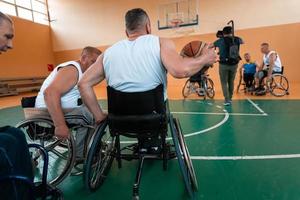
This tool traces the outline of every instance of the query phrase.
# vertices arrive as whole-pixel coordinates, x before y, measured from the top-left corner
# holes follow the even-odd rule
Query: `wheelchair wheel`
[[[288,94],[289,86],[289,85],[288,81],[286,77],[280,74],[274,74],[272,77],[272,79],[269,88],[270,93],[275,96],[280,97],[285,95]]]
[[[214,99],[215,93],[214,84],[212,80],[213,79],[211,79],[208,77],[203,80],[204,82],[205,87],[204,85],[205,91],[207,96],[212,99],[213,97]]]
[[[36,119],[31,119],[25,120],[17,124],[16,127],[21,129],[25,133],[27,142],[30,144],[32,143],[39,144],[44,147],[47,151],[49,155],[48,173],[47,180],[48,183],[55,186],[64,180],[69,174],[74,164],[75,160],[75,143],[71,134],[70,139],[64,140],[60,140],[54,136],[54,126],[52,121],[48,119],[34,118]],[[37,150],[32,153],[33,160],[36,165],[36,170],[35,177],[36,181],[40,181],[41,177],[40,173],[42,170],[43,163],[43,159],[40,152]]]
[[[102,185],[106,178],[112,164],[115,152],[115,137],[106,132],[107,121],[97,127],[95,131],[95,135],[88,154],[86,161],[84,165],[84,171],[83,180],[85,185],[88,190],[93,191],[97,189]]]
[[[197,182],[194,170],[192,166],[192,162],[190,160],[189,154],[187,150],[187,148],[184,142],[185,141],[179,138],[183,138],[183,136],[181,135],[181,136],[178,134],[182,134],[178,129],[180,128],[175,119],[171,116],[170,117],[170,127],[173,141],[177,157],[181,172],[182,173],[185,184],[186,189],[188,193],[191,198],[194,198],[194,193],[198,188]]]
[[[197,93],[197,91],[198,91],[200,87],[198,82],[190,82],[190,80],[187,80],[182,90],[182,94],[184,98],[188,97],[189,95],[193,93]]]
[[[175,126],[178,131],[178,137],[179,143],[181,148],[185,163],[186,163],[187,167],[191,177],[191,182],[194,189],[194,190],[198,191],[198,185],[196,176],[191,159],[190,158],[190,154],[188,150],[187,146],[185,142],[184,136],[183,136],[181,127],[178,119],[174,119],[174,122]]]

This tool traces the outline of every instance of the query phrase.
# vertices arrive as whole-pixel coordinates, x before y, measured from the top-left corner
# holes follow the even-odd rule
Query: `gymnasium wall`
[[[59,51],[82,48],[87,45],[95,45],[97,46],[110,45],[117,41],[126,37],[124,25],[124,16],[127,10],[137,7],[141,7],[147,11],[151,19],[152,25],[152,32],[157,35],[167,37],[178,37],[180,35],[168,30],[158,31],[157,27],[158,9],[158,5],[164,2],[170,2],[173,0],[91,0],[87,1],[83,0],[48,0],[49,5],[53,38],[53,51]],[[246,0],[198,0],[199,4],[198,6],[200,25],[195,30],[194,35],[213,33],[222,28],[229,20],[233,19],[236,25],[236,29],[244,29],[295,23],[300,23],[300,16],[299,12],[300,0]]]
[[[250,52],[253,59],[261,63],[262,54],[260,52],[260,45],[262,42],[266,42],[270,43],[272,49],[274,49],[278,52],[285,67],[285,73],[290,81],[295,81],[300,82],[299,76],[300,72],[300,68],[298,67],[298,63],[297,58],[300,51],[300,41],[299,37],[300,33],[300,23],[293,23],[295,24],[290,24],[248,29],[240,30],[237,31],[236,34],[244,39],[245,44],[241,46],[241,55],[246,52]],[[200,40],[210,42],[216,41],[215,33],[212,34],[203,34],[185,37],[172,38],[176,45],[177,50],[180,51],[184,45],[190,41],[195,40]],[[72,59],[77,59],[80,54],[80,49],[76,49],[74,50],[70,50],[60,51],[54,52],[55,59],[57,63],[60,63]],[[217,63],[210,71],[210,73],[215,82],[219,82],[218,69]],[[184,80],[176,80],[170,77],[169,80],[169,86],[178,86],[183,84]],[[108,46],[97,46],[102,50],[106,49]]]
[[[290,0],[286,1],[278,0],[250,0],[246,1],[230,0],[199,0],[199,9],[200,25],[190,36],[183,36],[170,31],[157,31],[157,4],[167,1],[161,0],[118,0],[113,1],[109,0],[92,0],[88,1],[80,0],[72,0],[74,1],[63,0],[57,1],[53,0],[49,0],[50,11],[53,22],[51,23],[54,55],[57,64],[70,59],[76,59],[80,54],[80,48],[89,45],[98,47],[103,50],[108,46],[121,39],[125,39],[124,20],[124,15],[127,10],[136,7],[144,8],[148,13],[152,21],[152,32],[156,35],[173,38],[178,51],[189,41],[196,39],[211,42],[215,40],[215,32],[220,29],[231,19],[235,21],[237,32],[245,41],[246,44],[242,46],[242,52],[250,52],[255,60],[261,60],[261,55],[259,47],[262,42],[269,42],[272,48],[278,51],[286,68],[286,74],[291,81],[300,81],[298,77],[300,70],[295,58],[300,50],[300,17],[298,9],[300,6],[300,0]],[[217,64],[210,73],[215,82],[219,82],[218,69]],[[169,78],[169,86],[175,86],[182,85],[184,80],[176,80]],[[64,28],[68,26],[68,31]]]
[[[13,41],[13,48],[14,49],[0,55],[0,64],[1,68],[0,73],[0,78],[32,77],[35,76],[46,76],[48,73],[47,64],[55,64],[53,51],[52,49],[52,45],[50,27],[45,25],[37,24],[27,20],[21,19],[16,17],[12,17],[14,22],[15,32],[15,37]]]

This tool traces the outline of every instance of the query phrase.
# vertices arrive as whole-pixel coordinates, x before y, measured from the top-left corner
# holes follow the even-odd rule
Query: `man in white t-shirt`
[[[150,20],[146,12],[138,7],[127,12],[125,18],[127,39],[119,42],[115,44],[104,52],[84,75],[79,84],[79,89],[86,105],[93,114],[97,124],[106,118],[106,114],[102,110],[97,101],[95,94],[92,87],[106,78],[108,85],[117,90],[127,92],[141,92],[153,89],[163,83],[165,90],[165,98],[167,98],[166,88],[167,86],[167,72],[176,78],[185,78],[193,75],[202,69],[205,65],[211,65],[216,62],[218,57],[216,52],[210,45],[204,48],[202,56],[195,58],[184,58],[177,53],[174,42],[170,39],[160,38],[151,34],[151,29]]]
[[[66,62],[59,65],[53,70],[43,83],[40,91],[37,96],[35,104],[35,109],[25,109],[25,118],[40,117],[47,117],[52,119],[55,127],[55,135],[59,138],[67,138],[70,133],[65,118],[66,116],[77,115],[81,116],[80,118],[68,119],[68,123],[83,124],[93,124],[93,119],[92,115],[84,105],[80,105],[79,101],[81,98],[77,85],[83,74],[96,60],[97,58],[102,52],[96,48],[92,47],[85,47],[82,52],[79,60]],[[82,156],[84,139],[87,133],[86,130],[77,129],[78,131],[75,138],[78,158]]]
[[[256,82],[258,86],[256,89],[257,90],[262,90],[262,83],[263,79],[267,77],[267,82],[271,81],[271,75],[274,73],[281,73],[282,71],[282,66],[280,58],[277,52],[270,50],[269,44],[267,43],[262,43],[261,46],[261,51],[263,54],[263,60],[259,70],[256,74]]]

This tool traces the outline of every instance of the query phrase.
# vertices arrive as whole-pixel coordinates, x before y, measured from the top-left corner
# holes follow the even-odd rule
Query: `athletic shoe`
[[[226,106],[230,106],[231,104],[231,102],[229,101],[225,101],[223,105]]]

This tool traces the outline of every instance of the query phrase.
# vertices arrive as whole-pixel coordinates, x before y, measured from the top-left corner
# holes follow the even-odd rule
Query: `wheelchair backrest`
[[[163,85],[159,85],[154,89],[148,91],[142,92],[122,92],[115,89],[109,86],[107,87],[108,103],[108,121],[109,127],[112,133],[116,133],[125,135],[129,137],[138,137],[139,134],[144,133],[149,133],[160,132],[165,131],[166,127],[166,105],[164,101]]]

